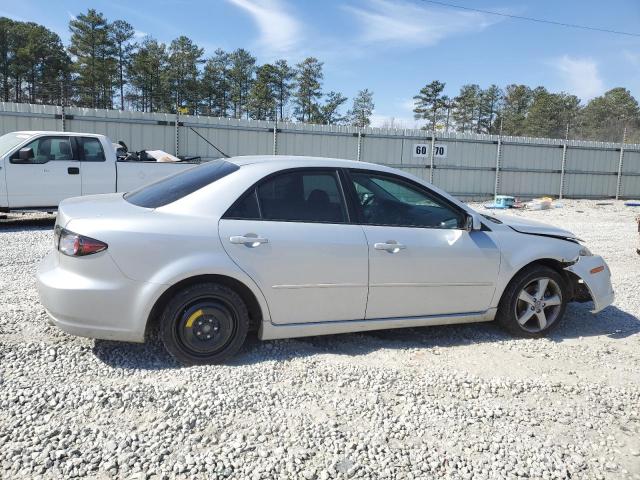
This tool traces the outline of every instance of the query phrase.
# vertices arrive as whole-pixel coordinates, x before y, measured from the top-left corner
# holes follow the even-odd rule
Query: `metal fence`
[[[640,198],[640,145],[598,142],[435,132],[428,131],[297,124],[154,113],[7,103],[0,103],[0,134],[16,130],[41,130],[74,131],[105,134],[115,141],[123,140],[131,150],[158,149],[181,155],[198,155],[207,160],[221,156],[208,141],[230,156],[259,154],[304,155],[341,158],[377,163],[399,168],[425,179],[457,196],[467,200],[492,198],[495,194],[508,194],[525,198],[544,195],[562,198]]]

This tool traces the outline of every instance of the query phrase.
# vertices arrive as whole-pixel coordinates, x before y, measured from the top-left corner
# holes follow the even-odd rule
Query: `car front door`
[[[81,186],[80,163],[73,147],[72,139],[67,136],[43,136],[32,141],[23,147],[32,149],[34,155],[27,159],[19,159],[19,151],[14,152],[5,163],[8,201],[10,208],[35,207],[57,207],[62,199],[81,195]]]
[[[349,224],[349,218],[339,174],[336,170],[318,169],[296,169],[278,173],[268,177],[241,197],[225,214],[219,224],[220,239],[230,257],[257,283],[266,297],[273,324],[286,324],[354,320],[364,320],[368,285],[368,257],[366,239],[360,225]]]
[[[494,293],[500,259],[499,249],[485,231],[467,231],[463,228],[466,219],[463,211],[427,188],[402,177],[370,171],[352,170],[349,175],[351,179],[350,190],[367,238],[370,264],[369,290],[366,319],[375,319],[483,312],[488,309]]]

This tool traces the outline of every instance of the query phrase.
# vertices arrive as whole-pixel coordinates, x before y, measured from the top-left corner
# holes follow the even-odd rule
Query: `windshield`
[[[124,198],[129,202],[140,207],[151,208],[157,208],[178,200],[239,169],[238,165],[222,160],[213,160],[202,165],[194,167],[172,176],[166,177],[155,182],[141,187],[125,194]]]
[[[8,153],[14,148],[25,140],[33,136],[28,134],[23,133],[11,132],[13,133],[8,133],[0,137],[0,157],[4,156]]]

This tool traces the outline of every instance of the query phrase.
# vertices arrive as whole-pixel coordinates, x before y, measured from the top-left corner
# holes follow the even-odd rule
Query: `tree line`
[[[148,36],[137,42],[134,27],[124,20],[109,21],[102,13],[90,8],[69,21],[70,44],[65,47],[57,34],[36,23],[15,21],[4,17],[0,18],[0,81],[2,101],[59,104],[108,109],[118,108],[149,112],[177,112],[187,114],[267,120],[279,119],[322,124],[350,124],[362,127],[368,126],[374,107],[372,92],[366,89],[360,91],[352,101],[352,107],[344,112],[348,98],[338,91],[323,92],[323,63],[314,57],[307,58],[296,65],[291,65],[284,59],[261,65],[251,53],[244,49],[229,52],[219,49],[205,59],[204,50],[186,36],[181,36],[166,44]]]
[[[483,89],[477,84],[462,85],[457,96],[451,98],[444,93],[445,83],[434,81],[424,86],[414,98],[414,118],[426,120],[428,130],[438,130],[537,137],[587,139],[610,141],[621,141],[625,127],[627,131],[627,141],[640,141],[640,109],[637,101],[627,89],[619,87],[612,89],[583,105],[577,96],[562,92],[552,93],[543,87],[531,88],[525,85],[510,84],[503,89],[494,84]]]
[[[266,120],[287,120],[323,124],[349,124],[361,127],[370,125],[374,107],[373,93],[367,89],[360,90],[346,111],[348,99],[339,91],[323,91],[323,63],[312,56],[292,66],[285,58],[260,65],[250,52],[242,48],[227,52],[220,48],[207,58],[203,49],[186,36],[180,36],[167,44],[148,36],[138,39],[133,26],[125,20],[110,21],[100,12],[89,9],[69,21],[70,41],[65,47],[57,34],[34,22],[22,22],[0,17],[0,98],[5,101],[66,105],[111,109],[116,108],[150,112],[178,112],[186,114]],[[562,92],[554,94],[543,87],[532,88],[525,85],[490,86],[483,88],[476,84],[465,84],[454,98],[445,94],[445,82],[433,81],[422,88],[414,98],[414,118],[425,122],[425,129],[450,131],[558,138],[577,138],[618,141],[626,127],[629,141],[640,141],[640,111],[637,100],[625,88],[615,88],[583,104],[577,96]]]

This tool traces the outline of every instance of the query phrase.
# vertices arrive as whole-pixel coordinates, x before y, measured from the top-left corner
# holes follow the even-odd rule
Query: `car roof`
[[[92,133],[71,132],[53,131],[17,131],[13,132],[18,134],[39,135],[65,136],[77,136],[82,135],[80,136],[95,137],[104,137],[104,135]]]
[[[244,166],[269,163],[270,164],[277,164],[278,169],[304,167],[354,168],[384,171],[392,171],[392,169],[383,165],[359,161],[334,158],[306,156],[284,155],[254,155],[250,156],[237,156],[224,159],[241,167]]]

